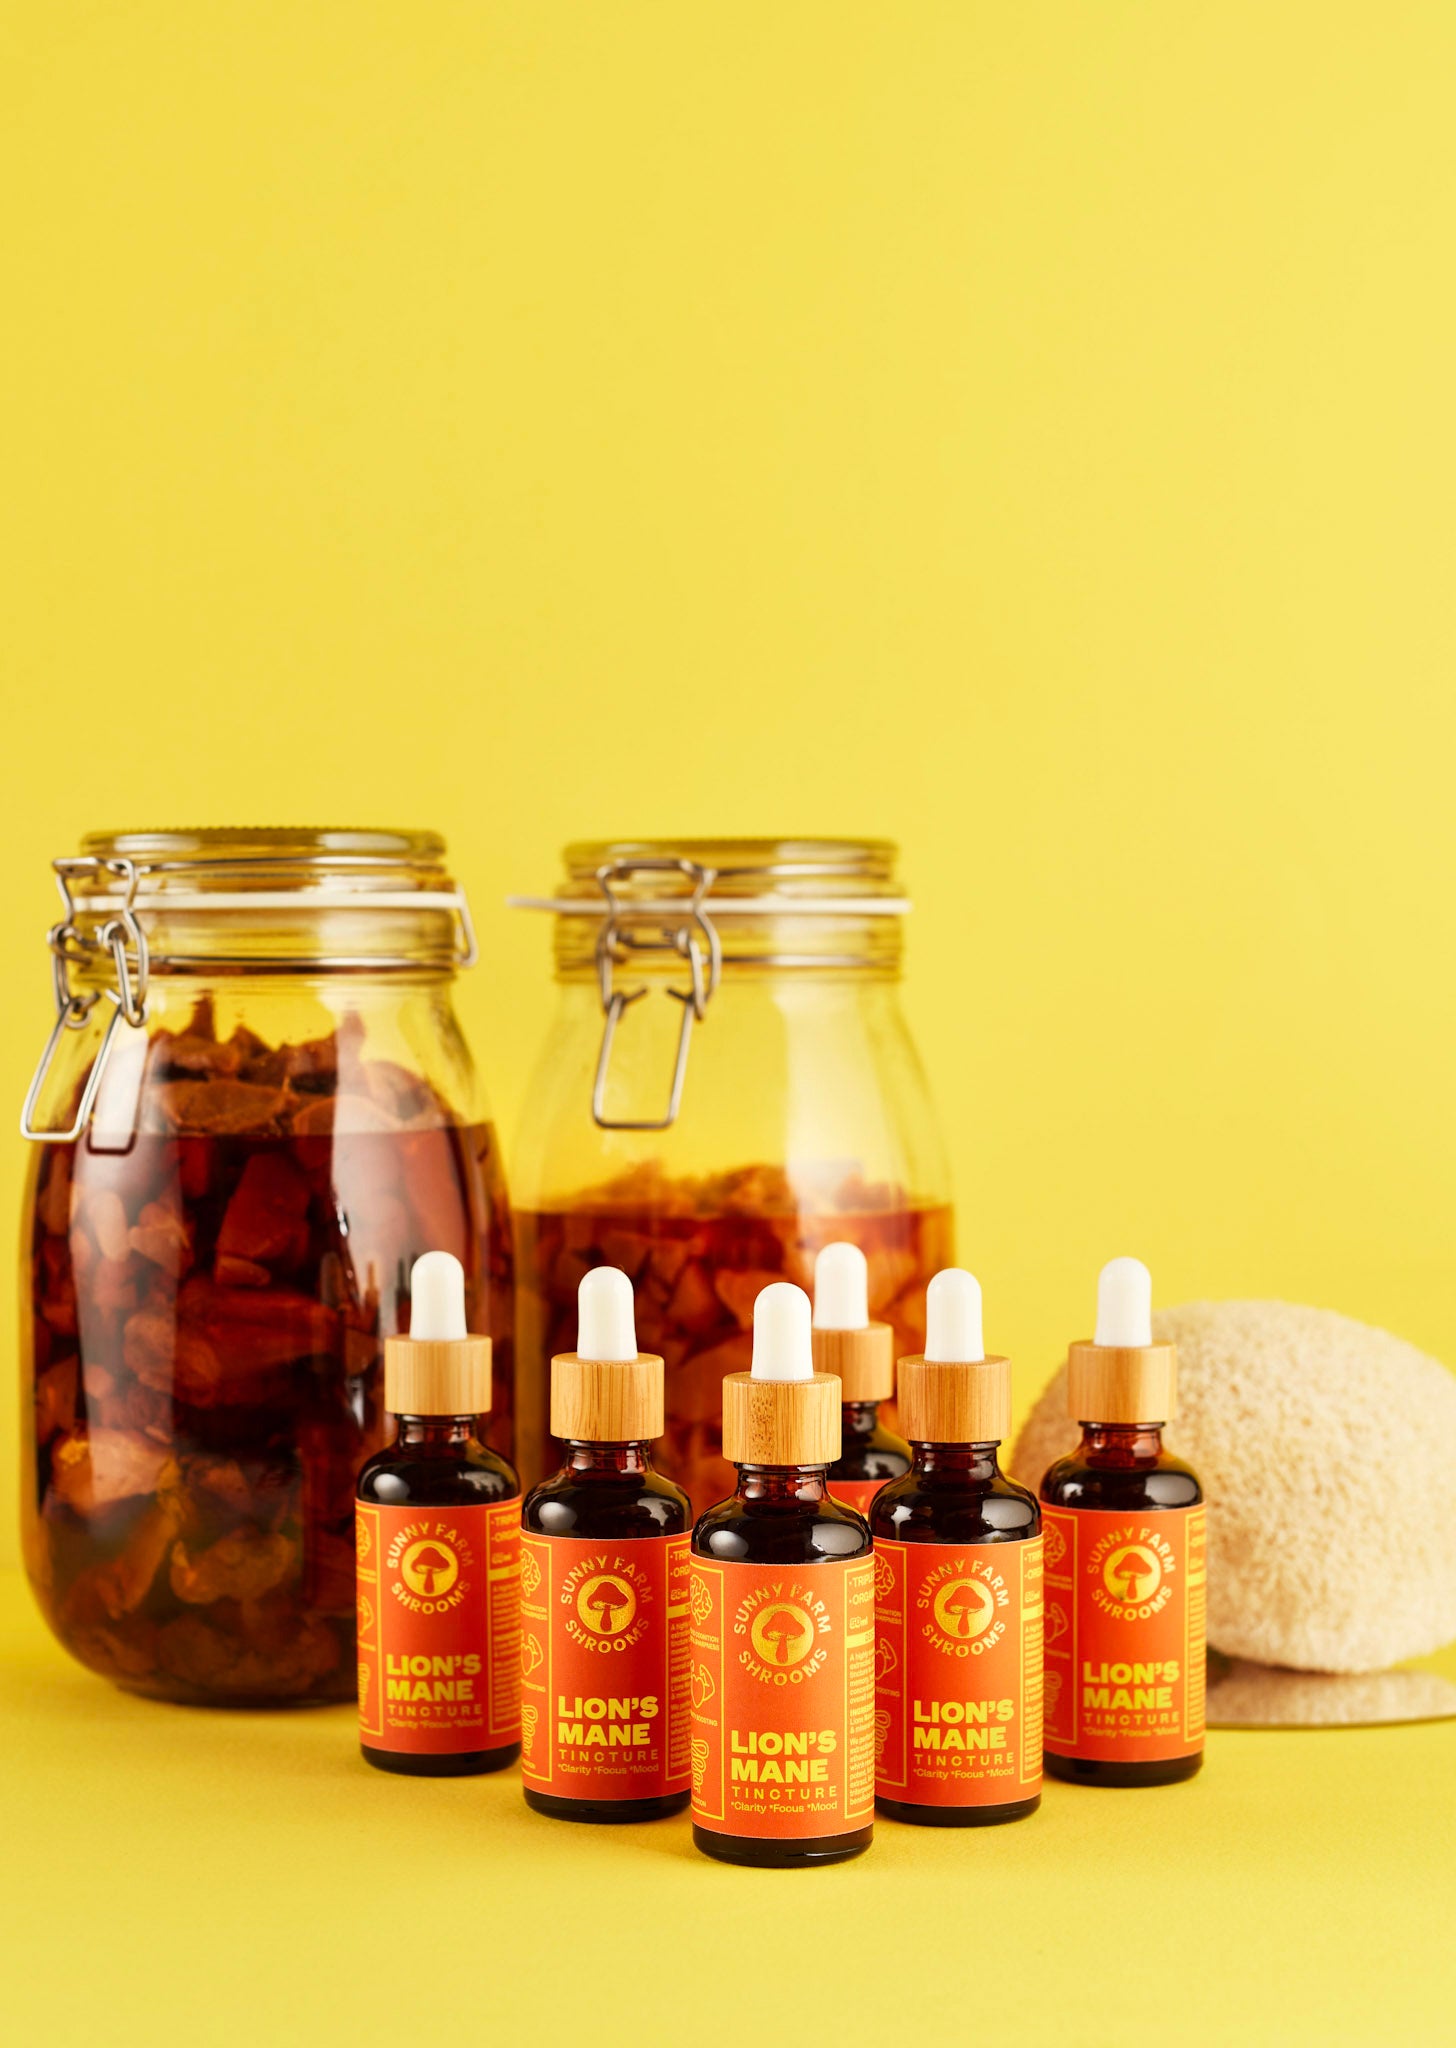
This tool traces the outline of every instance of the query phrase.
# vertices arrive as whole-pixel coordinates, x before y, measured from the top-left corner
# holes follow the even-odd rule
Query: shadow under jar
[[[55,863],[66,912],[51,934],[60,1014],[24,1118],[34,1145],[25,1212],[23,1545],[28,1574],[52,1630],[81,1663],[137,1692],[183,1702],[247,1705],[352,1699],[355,1689],[354,1485],[360,1466],[384,1441],[382,1342],[408,1325],[410,1266],[427,1249],[451,1250],[465,1266],[470,1325],[494,1338],[493,1409],[481,1436],[509,1455],[513,1406],[509,1216],[499,1152],[450,1001],[454,973],[474,956],[467,916],[435,834],[275,829],[92,835],[79,858]]]
[[[585,843],[565,849],[565,877],[556,896],[518,901],[554,913],[558,1005],[528,1093],[512,1163],[517,1257],[518,1465],[527,1488],[561,1461],[548,1426],[549,1360],[573,1346],[579,1282],[589,1268],[616,1264],[633,1279],[640,1344],[666,1361],[666,1425],[656,1462],[700,1504],[731,1494],[736,1477],[721,1453],[722,1380],[750,1366],[754,1299],[766,1284],[784,1279],[811,1288],[814,1255],[828,1241],[852,1238],[868,1257],[870,1315],[893,1325],[898,1354],[922,1349],[925,1285],[954,1255],[948,1177],[921,1067],[898,1000],[905,903],[892,844],[872,840],[695,840]]]

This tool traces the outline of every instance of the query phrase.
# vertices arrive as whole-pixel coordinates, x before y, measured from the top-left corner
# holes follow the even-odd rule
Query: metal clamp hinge
[[[683,857],[613,861],[596,870],[596,880],[607,900],[607,911],[596,944],[595,957],[605,1021],[592,1094],[592,1116],[598,1127],[609,1130],[658,1131],[672,1127],[680,1111],[692,1029],[703,1018],[721,978],[722,954],[719,934],[701,906],[718,873]],[[664,992],[683,1006],[666,1114],[656,1119],[625,1119],[609,1117],[605,1108],[612,1048],[625,1011],[649,992],[645,984],[629,991],[614,988],[614,967],[637,955],[667,951],[687,961],[691,984],[686,988],[668,987]],[[624,922],[633,911],[620,901],[612,885],[640,872],[680,873],[692,886],[676,922],[660,924],[655,934],[647,937]]]
[[[21,1136],[43,1143],[74,1143],[85,1129],[95,1103],[118,1022],[139,1030],[145,1023],[149,973],[147,940],[134,910],[138,876],[137,865],[128,859],[77,857],[52,861],[63,904],[63,917],[48,933],[57,1017],[25,1098],[20,1121]],[[65,1033],[83,1030],[102,996],[113,1005],[68,1129],[35,1126],[35,1107]],[[103,873],[126,884],[120,905],[90,937],[77,926],[73,884],[95,879]],[[112,961],[113,986],[80,993],[72,988],[69,970],[108,952]]]

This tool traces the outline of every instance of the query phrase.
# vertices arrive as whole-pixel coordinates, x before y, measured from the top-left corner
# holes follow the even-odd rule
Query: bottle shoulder
[[[883,1482],[898,1478],[909,1471],[912,1463],[912,1453],[906,1441],[878,1423],[865,1437],[845,1437],[842,1455],[829,1469],[829,1479]]]
[[[489,1505],[519,1496],[520,1482],[510,1463],[488,1447],[475,1440],[453,1456],[419,1455],[406,1446],[390,1445],[370,1459],[361,1470],[357,1484],[357,1498],[364,1503],[393,1506],[452,1506]]]
[[[721,1562],[752,1562],[770,1564],[808,1564],[851,1560],[869,1554],[872,1547],[868,1522],[853,1510],[828,1497],[809,1503],[758,1502],[734,1496],[713,1506],[698,1519],[693,1531],[693,1554]]]
[[[531,1534],[622,1541],[688,1533],[692,1524],[691,1504],[683,1489],[659,1473],[583,1474],[563,1468],[534,1487],[522,1503],[522,1527]]]
[[[1203,1500],[1202,1486],[1190,1465],[1170,1452],[1160,1452],[1155,1461],[1116,1465],[1088,1458],[1077,1450],[1052,1464],[1041,1481],[1040,1498],[1045,1505],[1067,1508],[1101,1509],[1114,1512],[1171,1510],[1195,1506]]]
[[[1037,1500],[1030,1491],[998,1471],[990,1480],[970,1481],[959,1475],[930,1476],[912,1471],[880,1491],[871,1507],[871,1528],[877,1538],[896,1541],[976,1544],[1028,1540],[1040,1534],[1041,1518]]]

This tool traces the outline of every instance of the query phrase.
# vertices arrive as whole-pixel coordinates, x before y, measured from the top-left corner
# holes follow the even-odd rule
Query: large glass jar
[[[554,913],[559,1003],[531,1085],[513,1161],[517,1260],[518,1460],[529,1485],[555,1455],[548,1434],[548,1360],[575,1345],[576,1289],[583,1272],[599,1262],[623,1266],[636,1286],[639,1343],[667,1360],[667,1430],[659,1462],[701,1509],[732,1489],[719,1437],[722,1376],[749,1365],[753,1302],[763,1284],[786,1277],[810,1285],[814,1252],[835,1237],[858,1241],[870,1262],[871,1314],[893,1323],[900,1352],[922,1348],[924,1286],[953,1253],[947,1171],[922,1076],[897,997],[905,904],[895,875],[896,848],[880,841],[687,841],[575,844],[564,853],[566,876],[555,897],[520,901]]]
[[[407,1324],[410,1265],[426,1248],[449,1248],[466,1266],[472,1326],[496,1338],[491,1442],[512,1446],[511,1253],[501,1158],[450,1001],[453,974],[473,952],[465,910],[434,834],[252,830],[93,835],[80,858],[55,863],[66,911],[51,935],[59,1016],[23,1119],[34,1144],[26,1210],[22,1343],[32,1394],[24,1406],[23,1553],[50,1627],[82,1663],[132,1689],[170,1699],[224,1704],[349,1699],[355,1692],[354,1474],[384,1439],[382,1340]]]

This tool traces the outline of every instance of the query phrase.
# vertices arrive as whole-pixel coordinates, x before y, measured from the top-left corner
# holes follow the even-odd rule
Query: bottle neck
[[[948,1444],[912,1440],[913,1470],[918,1475],[930,1477],[953,1477],[966,1482],[988,1482],[999,1476],[997,1457],[999,1441],[961,1444]]]
[[[737,1498],[762,1503],[793,1505],[810,1504],[828,1499],[827,1465],[766,1466],[742,1464],[738,1466]]]
[[[565,1443],[564,1469],[575,1474],[603,1476],[620,1475],[643,1475],[652,1471],[649,1440],[614,1442],[568,1439]]]
[[[1162,1453],[1162,1423],[1112,1424],[1083,1421],[1080,1426],[1082,1431],[1081,1454],[1088,1464],[1109,1469],[1128,1469],[1156,1465]]]
[[[842,1434],[845,1439],[867,1439],[872,1436],[878,1424],[879,1403],[875,1401],[850,1401],[842,1404]]]
[[[457,1452],[465,1448],[475,1437],[478,1418],[473,1415],[435,1416],[401,1415],[396,1416],[396,1442],[399,1446],[426,1452]]]

